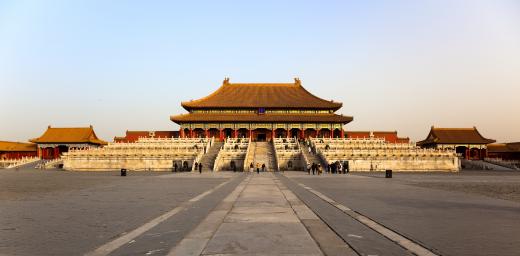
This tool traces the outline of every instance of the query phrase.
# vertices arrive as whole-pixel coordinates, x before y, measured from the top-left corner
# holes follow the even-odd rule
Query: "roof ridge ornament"
[[[230,77],[229,79],[229,77],[225,77],[223,81],[223,85],[229,84]]]
[[[297,77],[295,77],[294,80],[296,85],[301,86],[301,82],[299,78]]]

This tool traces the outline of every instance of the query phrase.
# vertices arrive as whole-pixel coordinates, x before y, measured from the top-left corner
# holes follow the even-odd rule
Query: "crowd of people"
[[[349,164],[347,160],[343,163],[339,161],[338,161],[330,163],[323,168],[321,164],[317,163],[314,163],[314,162],[307,167],[307,171],[309,175],[319,175],[323,173],[323,171],[330,174],[345,174],[349,173]]]

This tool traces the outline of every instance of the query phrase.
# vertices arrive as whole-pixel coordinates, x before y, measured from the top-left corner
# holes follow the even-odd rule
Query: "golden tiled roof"
[[[425,140],[416,143],[420,145],[429,144],[487,144],[495,142],[495,140],[485,138],[477,131],[476,127],[470,128],[438,128],[432,127],[429,134]]]
[[[515,142],[511,143],[495,143],[487,145],[487,149],[489,153],[515,153],[520,152],[520,142]]]
[[[190,113],[188,114],[178,115],[169,117],[171,120],[177,123],[188,122],[330,122],[347,124],[354,119],[349,116],[345,116],[334,114],[268,114],[224,113]]]
[[[295,79],[295,83],[229,83],[229,79],[225,79],[221,87],[211,94],[201,99],[184,102],[181,105],[188,110],[196,108],[289,108],[312,109],[330,109],[337,110],[342,107],[342,103],[325,100],[318,97],[307,91],[301,84],[299,79]]]
[[[96,135],[94,131],[92,126],[88,127],[72,128],[54,128],[49,126],[43,135],[29,141],[36,143],[77,143],[75,144],[84,143],[89,143],[91,144],[104,145],[108,143],[104,141],[99,139]]]
[[[37,147],[36,144],[30,143],[13,142],[5,141],[0,141],[0,151],[5,152],[28,152],[37,151]]]

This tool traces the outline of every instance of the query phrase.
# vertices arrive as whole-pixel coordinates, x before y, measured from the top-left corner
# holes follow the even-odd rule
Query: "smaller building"
[[[399,137],[397,131],[346,131],[346,137],[349,138],[381,138],[390,143],[409,143],[410,139],[407,137]]]
[[[72,148],[78,149],[95,147],[99,147],[108,144],[97,137],[92,126],[87,127],[61,128],[56,128],[49,126],[41,137],[29,140],[32,142],[37,144],[38,156],[43,159],[52,159],[59,158],[62,153],[67,152]]]
[[[30,143],[13,142],[5,141],[0,141],[0,160],[11,160],[20,159],[24,157],[33,157],[37,156],[37,148],[36,144]]]
[[[514,142],[512,143],[496,143],[487,145],[488,153],[488,157],[491,158],[495,158],[505,160],[515,160],[520,161],[520,142]]]
[[[457,153],[465,159],[477,160],[487,158],[487,144],[494,143],[495,140],[486,138],[480,134],[476,127],[470,128],[436,128],[432,126],[430,132],[425,140],[417,142],[417,145],[426,148],[449,149],[455,149]]]
[[[114,137],[114,142],[121,143],[131,143],[135,142],[140,138],[178,138],[179,136],[179,131],[129,131],[127,130],[124,137],[117,137],[119,136]]]

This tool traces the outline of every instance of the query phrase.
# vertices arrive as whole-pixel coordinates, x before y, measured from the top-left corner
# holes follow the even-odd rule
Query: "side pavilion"
[[[61,153],[68,152],[72,148],[79,149],[84,148],[99,147],[107,144],[107,142],[99,139],[95,133],[92,126],[87,127],[61,128],[54,128],[49,125],[46,131],[40,137],[29,140],[34,143],[37,144],[38,156],[43,159],[55,159],[60,157]]]
[[[449,149],[453,149],[465,159],[470,159],[475,160],[487,158],[487,144],[494,143],[495,140],[486,138],[482,136],[476,127],[470,128],[437,128],[432,126],[430,132],[425,140],[417,142],[417,145],[426,148]]]

